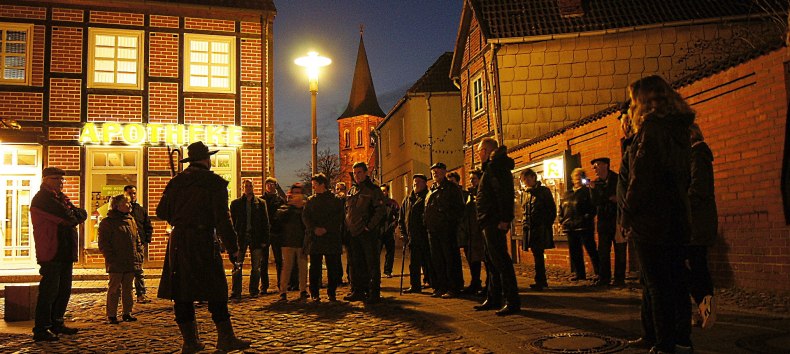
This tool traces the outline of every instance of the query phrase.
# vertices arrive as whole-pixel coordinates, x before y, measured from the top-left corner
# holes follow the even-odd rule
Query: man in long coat
[[[156,215],[170,224],[173,228],[168,242],[159,290],[158,297],[175,301],[174,307],[175,317],[184,341],[181,352],[196,352],[205,348],[198,340],[193,301],[208,301],[208,308],[217,327],[218,337],[216,348],[221,351],[247,349],[251,343],[235,338],[227,305],[228,299],[228,289],[221,253],[222,249],[226,250],[234,262],[238,255],[238,247],[228,207],[227,181],[210,171],[210,156],[218,151],[211,151],[201,141],[188,146],[188,157],[178,162],[190,162],[189,167],[172,179],[166,187],[156,211]]]

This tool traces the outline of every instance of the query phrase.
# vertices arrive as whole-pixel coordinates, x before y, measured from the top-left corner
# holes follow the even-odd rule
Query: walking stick
[[[399,295],[403,295],[403,282],[405,270],[405,261],[408,244],[408,239],[404,239],[404,243],[402,251],[402,258],[401,269],[400,280]]]

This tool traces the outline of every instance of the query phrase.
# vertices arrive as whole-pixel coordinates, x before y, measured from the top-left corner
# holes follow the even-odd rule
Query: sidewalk
[[[481,298],[440,299],[430,297],[428,293],[398,295],[401,260],[397,259],[394,278],[382,278],[382,293],[385,298],[383,304],[368,306],[360,303],[328,302],[323,288],[321,303],[298,301],[278,302],[276,294],[254,298],[244,297],[240,302],[231,302],[230,307],[237,334],[255,341],[250,352],[434,352],[511,353],[522,352],[605,353],[611,352],[636,353],[640,352],[623,348],[624,340],[640,337],[639,311],[640,291],[633,281],[623,289],[590,287],[566,281],[562,270],[550,270],[550,287],[542,292],[527,290],[531,280],[530,266],[518,268],[523,310],[519,314],[502,318],[489,311],[476,313],[472,308]],[[30,334],[31,322],[0,322],[0,352],[172,352],[178,350],[181,342],[173,318],[171,302],[158,299],[149,304],[135,305],[135,314],[140,321],[113,326],[105,323],[105,293],[73,294],[68,313],[70,325],[81,328],[81,333],[47,344],[34,343]],[[722,302],[716,326],[709,330],[694,329],[693,338],[696,353],[780,353],[790,351],[790,316],[742,309]],[[197,311],[201,335],[208,349],[213,347],[216,334],[206,308]],[[155,294],[159,270],[151,269],[148,294]],[[553,338],[549,336],[562,333],[591,334],[586,336]],[[349,291],[348,287],[339,288],[339,299]],[[269,271],[272,284],[276,278],[273,265]],[[106,286],[106,281],[88,280],[99,285]],[[299,296],[296,292],[289,292],[290,300]],[[0,298],[0,310],[5,302]]]

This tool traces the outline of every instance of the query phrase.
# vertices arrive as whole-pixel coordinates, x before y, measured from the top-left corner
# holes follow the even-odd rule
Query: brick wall
[[[65,176],[63,191],[64,194],[69,197],[70,201],[77,207],[83,207],[81,204],[81,197],[79,192],[80,188],[80,176]],[[62,166],[55,164],[57,165],[48,165],[51,166],[61,167]]]
[[[262,168],[261,149],[240,149],[241,157],[241,170],[244,171],[259,172]]]
[[[81,79],[52,78],[50,81],[50,121],[71,121],[80,122],[81,92]]]
[[[65,141],[72,140],[70,141],[78,140],[80,133],[80,129],[75,127],[74,128],[68,127],[51,127],[49,129],[48,136],[49,140],[60,140]]]
[[[261,82],[261,39],[253,39],[245,38],[241,40],[241,81],[252,81]]]
[[[47,166],[53,166],[58,167],[64,170],[71,171],[69,170],[78,171],[81,169],[80,164],[80,146],[48,146],[48,155]]]
[[[98,95],[92,94],[88,96],[88,121],[93,122],[142,122],[142,96]]]
[[[110,12],[106,11],[90,11],[90,23],[95,23],[140,26],[144,26],[144,14],[136,13]]]
[[[83,30],[79,28],[59,26],[52,27],[52,36],[51,49],[52,53],[50,70],[54,72],[79,73],[82,71],[82,48]]]
[[[241,87],[242,102],[241,113],[241,124],[244,126],[261,126],[261,110],[262,106],[261,97],[261,87]]]
[[[216,124],[233,125],[235,121],[235,100],[219,99],[191,98],[186,98],[184,101],[184,124]]]
[[[40,87],[44,85],[44,53],[46,42],[46,26],[36,25],[33,31],[33,50],[32,61],[31,80],[32,85]]]
[[[201,18],[194,18],[187,17],[185,20],[185,28],[189,30],[205,30],[218,31],[235,32],[235,22],[230,20],[205,19]]]
[[[149,122],[154,123],[166,123],[173,124],[177,123],[178,115],[178,83],[169,83],[149,82]]]
[[[261,144],[262,142],[262,135],[260,131],[242,131],[242,141],[243,141],[248,144]]]
[[[166,147],[150,147],[148,150],[148,171],[170,171],[168,160],[168,152]]]
[[[0,17],[20,18],[27,19],[33,19],[44,20],[46,17],[46,9],[42,7],[14,6],[12,5],[0,5]]]
[[[149,73],[151,76],[166,77],[177,77],[179,68],[179,34],[171,33],[151,32],[149,38]]]
[[[42,120],[42,107],[43,95],[39,93],[0,92],[0,116],[6,118],[10,118],[18,120]]]
[[[79,9],[72,9],[56,8],[52,8],[52,19],[55,21],[81,22],[85,21],[84,20],[84,11]]]
[[[241,31],[242,33],[255,34],[261,34],[262,32],[261,24],[260,23],[248,22],[242,22],[241,25]]]
[[[175,28],[179,28],[179,17],[173,16],[154,15],[150,15],[149,22],[151,27]]]
[[[167,239],[168,235],[165,231],[166,227],[166,222],[162,221],[153,221],[154,231],[151,244],[149,246],[149,261],[163,261],[166,248]],[[148,206],[149,215],[154,216],[156,215],[156,208],[159,203],[162,194],[166,185],[169,181],[171,177],[148,177]],[[166,155],[166,148],[165,150],[165,157]]]

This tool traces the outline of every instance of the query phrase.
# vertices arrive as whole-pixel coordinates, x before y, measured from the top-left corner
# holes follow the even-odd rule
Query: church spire
[[[380,106],[377,100],[370,70],[364,45],[363,36],[364,26],[360,24],[360,41],[350,96],[348,106],[338,119],[364,115],[370,115],[378,117],[384,117],[385,115]]]

